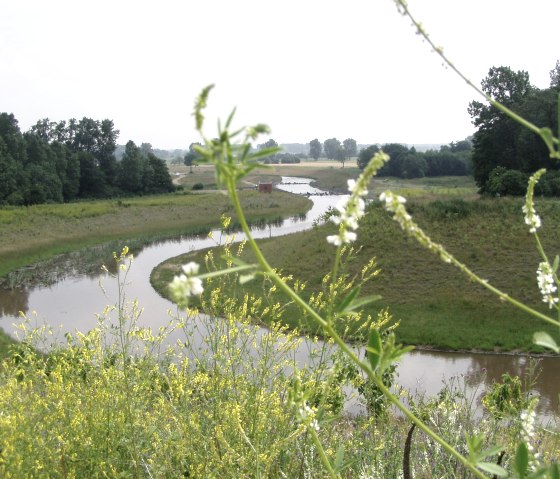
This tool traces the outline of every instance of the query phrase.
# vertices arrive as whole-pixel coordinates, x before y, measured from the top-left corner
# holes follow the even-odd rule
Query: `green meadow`
[[[371,258],[375,258],[380,274],[361,294],[381,295],[381,299],[366,308],[367,313],[374,315],[381,309],[388,307],[395,321],[400,322],[397,332],[398,339],[404,343],[429,348],[452,350],[517,351],[535,350],[531,338],[535,330],[551,330],[537,320],[498,300],[480,286],[469,282],[460,271],[442,261],[405,234],[378,202],[373,202],[360,224],[355,252],[345,265],[345,273],[355,276]],[[473,193],[450,195],[449,191],[468,189],[464,186],[451,187],[452,179],[448,178],[429,186],[425,181],[399,186],[397,181],[374,180],[373,190],[387,185],[413,193],[408,204],[409,211],[420,226],[436,241],[447,247],[448,251],[482,277],[511,296],[545,312],[549,310],[541,300],[536,281],[536,270],[540,260],[533,239],[523,221],[522,199],[470,199]],[[328,222],[306,232],[260,241],[264,253],[273,267],[307,284],[303,294],[306,299],[322,290],[322,277],[329,272],[335,249],[325,241],[326,236],[334,233],[336,227]],[[537,207],[545,221],[541,235],[545,250],[553,251],[560,241],[560,204],[553,200],[538,200]],[[204,264],[204,251],[168,260],[152,274],[152,283],[161,293],[166,294],[166,283],[171,280],[179,265],[191,260]],[[290,326],[314,332],[313,326],[301,322],[296,310],[284,316]],[[235,286],[230,294],[240,294],[245,290],[262,295],[263,285],[256,279],[242,288]],[[254,261],[250,253],[244,252],[241,259],[248,262]],[[280,294],[278,301],[285,299]]]

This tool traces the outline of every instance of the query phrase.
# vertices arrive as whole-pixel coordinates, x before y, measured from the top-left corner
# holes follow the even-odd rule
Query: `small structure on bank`
[[[272,193],[273,187],[272,183],[259,183],[258,186],[258,191],[261,193]]]

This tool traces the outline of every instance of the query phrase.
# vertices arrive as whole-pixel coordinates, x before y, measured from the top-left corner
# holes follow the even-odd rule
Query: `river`
[[[65,332],[86,331],[97,325],[96,313],[101,313],[106,304],[115,304],[116,284],[100,271],[93,274],[72,273],[73,267],[69,264],[64,267],[69,270],[59,280],[47,286],[32,286],[12,289],[0,288],[0,327],[13,336],[16,324],[20,322],[19,311],[23,312],[37,324],[47,323],[62,337]],[[408,390],[421,394],[434,395],[442,389],[444,382],[454,377],[460,378],[474,391],[480,392],[493,383],[500,380],[503,373],[523,376],[529,366],[529,358],[525,356],[489,354],[414,351],[405,356],[398,366],[398,383]],[[167,324],[169,319],[168,311],[174,309],[173,304],[158,295],[150,285],[149,276],[154,267],[166,259],[191,251],[214,246],[215,242],[205,235],[170,240],[147,246],[136,253],[128,278],[127,294],[129,298],[138,298],[143,309],[141,323],[156,329]],[[308,229],[320,215],[340,201],[341,196],[327,195],[309,185],[310,179],[284,177],[280,188],[297,194],[309,194],[314,204],[306,216],[284,220],[281,224],[252,229],[254,236],[259,238],[289,234]],[[540,396],[539,410],[547,416],[558,412],[560,384],[557,378],[560,358],[546,357],[539,359],[539,374],[534,393]],[[220,236],[217,229],[213,236]],[[242,239],[242,235],[238,234],[236,239]]]

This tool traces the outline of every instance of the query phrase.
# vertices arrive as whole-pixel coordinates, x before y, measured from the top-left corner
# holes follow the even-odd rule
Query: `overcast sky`
[[[199,139],[193,127],[192,108],[196,95],[206,84],[215,83],[208,112],[207,135],[212,136],[216,115],[224,117],[237,106],[236,125],[268,123],[275,141],[308,143],[312,138],[354,138],[359,143],[449,143],[474,133],[466,107],[477,95],[447,68],[414,31],[409,22],[399,14],[392,0],[284,0],[280,1],[246,0],[146,0],[80,0],[0,0],[0,110],[14,114],[23,132],[42,117],[57,121],[72,118],[112,119],[120,131],[119,144],[148,142],[160,149],[184,148]],[[560,56],[558,32],[560,0],[409,0],[410,7],[434,40],[477,85],[493,65],[528,71],[533,84],[542,89],[549,86],[549,73]]]

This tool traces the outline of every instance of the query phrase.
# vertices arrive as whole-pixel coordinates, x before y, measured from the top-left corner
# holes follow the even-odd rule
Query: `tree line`
[[[537,194],[560,196],[560,174],[558,162],[553,161],[550,157],[547,147],[539,137],[489,104],[473,100],[469,105],[468,111],[477,130],[473,138],[473,175],[481,193],[496,195],[522,195],[526,192],[528,177],[540,168],[545,168],[549,171],[541,179],[536,189]],[[548,127],[554,132],[558,132],[558,100],[560,92],[560,64],[558,60],[555,67],[550,73],[550,84],[548,88],[540,89],[531,84],[527,71],[514,71],[507,67],[492,67],[481,85],[482,91],[538,127]]]
[[[358,168],[362,169],[366,166],[375,153],[381,150],[388,154],[391,159],[378,171],[377,176],[390,176],[409,179],[414,178],[442,176],[462,176],[469,175],[471,170],[470,161],[472,149],[472,145],[469,139],[466,139],[441,146],[438,150],[428,150],[424,152],[417,152],[414,146],[410,147],[396,143],[392,143],[381,145],[371,145],[361,150],[357,159]]]
[[[138,147],[131,140],[127,143],[122,160],[117,162],[114,154],[119,131],[115,129],[112,120],[95,120],[85,117],[81,120],[71,119],[67,121],[53,122],[48,119],[39,120],[29,131],[22,133],[13,114],[0,113],[0,204],[19,205],[29,205],[50,202],[65,202],[88,198],[106,198],[122,196],[162,193],[173,191],[174,187],[165,162],[154,155],[150,148]]]
[[[347,138],[342,142],[336,138],[332,138],[325,140],[323,144],[317,139],[313,139],[309,144],[310,149],[309,156],[316,160],[324,153],[325,158],[338,161],[342,163],[342,167],[344,167],[346,160],[356,156],[357,154],[357,144],[355,140],[351,138]]]

